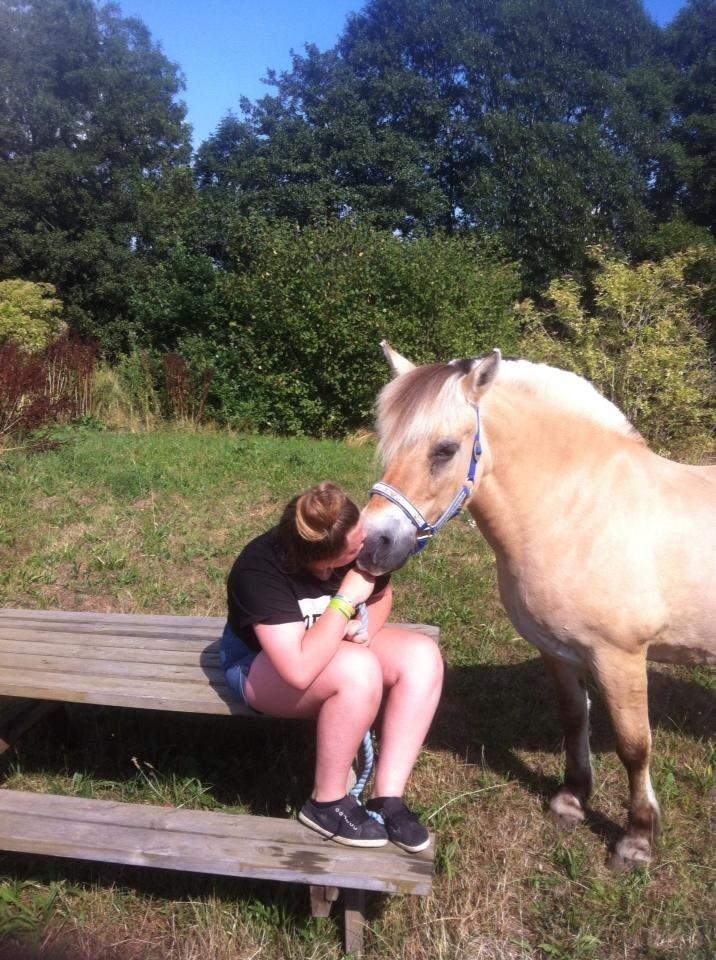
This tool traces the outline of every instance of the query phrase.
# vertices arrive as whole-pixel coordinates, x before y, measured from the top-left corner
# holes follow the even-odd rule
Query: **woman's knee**
[[[419,681],[429,686],[442,685],[444,670],[444,663],[441,650],[435,641],[428,635],[412,632],[410,642],[405,653],[403,668],[404,676],[414,681]]]
[[[360,697],[374,697],[378,702],[382,696],[383,688],[383,679],[381,666],[377,657],[367,648],[357,644],[345,642],[339,649],[327,669],[331,671],[333,681],[342,692],[353,691]]]

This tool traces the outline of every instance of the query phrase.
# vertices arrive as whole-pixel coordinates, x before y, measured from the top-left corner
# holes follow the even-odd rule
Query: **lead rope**
[[[364,766],[361,774],[355,785],[349,793],[359,799],[374,769],[375,757],[371,731],[367,730],[362,742],[363,762]],[[355,607],[360,618],[362,628],[367,632],[369,628],[367,607],[365,603],[360,603]],[[377,812],[366,809],[366,812],[374,819],[383,824],[383,818]]]

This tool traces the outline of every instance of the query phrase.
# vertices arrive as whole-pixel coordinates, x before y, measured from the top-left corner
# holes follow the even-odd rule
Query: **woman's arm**
[[[379,594],[370,598],[367,602],[367,608],[369,620],[369,637],[372,638],[385,624],[390,614],[393,599],[392,586],[388,583],[382,592]]]
[[[254,629],[261,646],[279,675],[289,685],[303,690],[307,689],[335,655],[346,632],[348,621],[339,610],[329,607],[308,630],[302,621],[275,625],[255,624]],[[352,569],[343,579],[339,592],[349,597],[353,603],[363,602],[369,598],[374,586],[374,577]]]
[[[254,630],[263,650],[278,674],[290,686],[303,690],[307,689],[334,656],[346,631],[347,621],[343,613],[329,607],[309,630],[302,621],[277,625],[255,624]]]

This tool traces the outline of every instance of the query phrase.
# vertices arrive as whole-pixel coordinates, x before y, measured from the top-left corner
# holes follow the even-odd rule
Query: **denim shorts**
[[[220,665],[224,671],[227,683],[231,690],[243,704],[253,710],[246,698],[245,685],[251,665],[259,653],[248,647],[227,622],[222,635],[220,645]]]

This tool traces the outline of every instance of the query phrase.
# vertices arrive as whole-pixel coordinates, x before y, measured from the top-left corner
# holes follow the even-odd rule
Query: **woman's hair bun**
[[[296,529],[299,535],[303,540],[314,543],[324,540],[329,536],[343,512],[347,498],[342,489],[331,481],[324,481],[297,497],[295,517]]]

